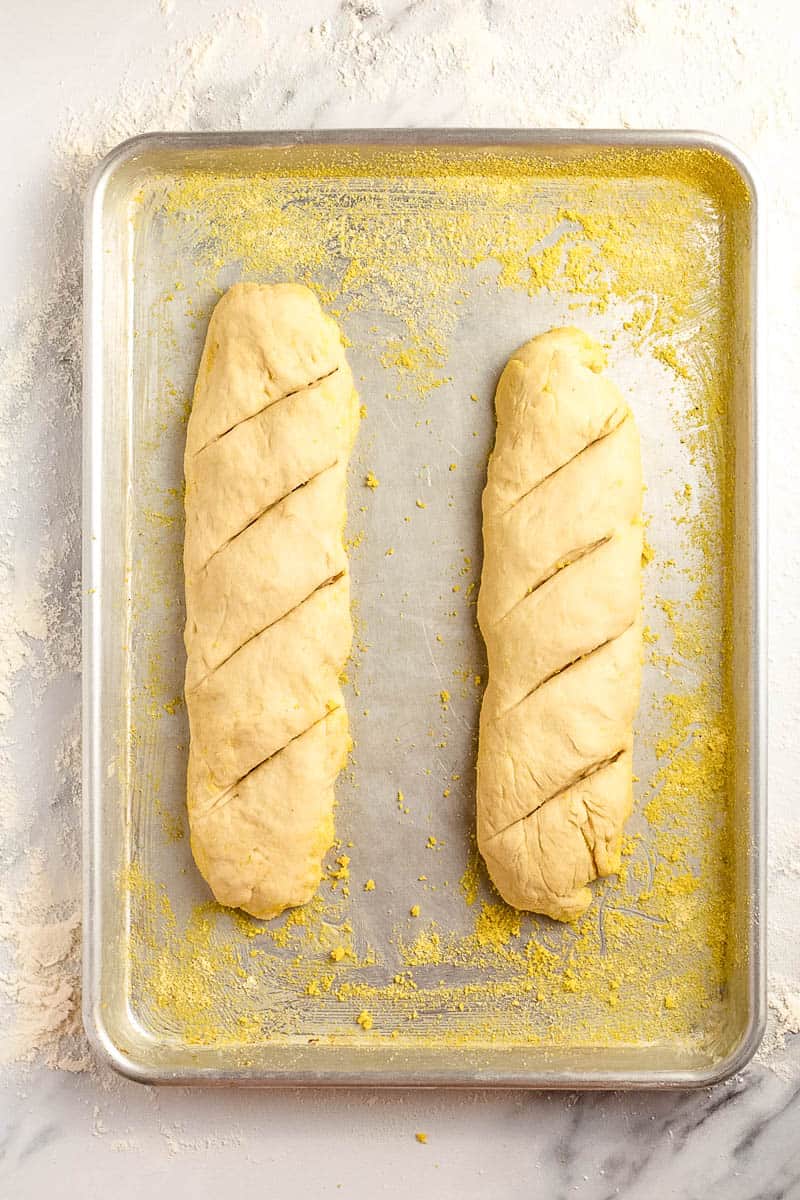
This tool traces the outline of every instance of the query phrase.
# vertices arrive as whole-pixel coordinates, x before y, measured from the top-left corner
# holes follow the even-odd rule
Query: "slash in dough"
[[[497,434],[483,497],[484,559],[477,614],[487,648],[489,675],[480,718],[477,797],[478,844],[497,889],[510,905],[565,921],[577,919],[592,901],[587,882],[618,871],[623,823],[631,812],[633,721],[638,703],[642,650],[641,617],[642,484],[639,440],[633,417],[614,384],[600,372],[605,364],[601,348],[579,330],[565,327],[535,338],[515,352],[503,371],[496,393]]]
[[[193,855],[217,900],[265,919],[310,900],[320,880],[322,858],[333,840],[334,783],[351,745],[339,677],[352,644],[348,564],[344,544],[347,460],[358,426],[358,403],[339,330],[307,288],[291,284],[237,284],[219,301],[210,321],[188,425],[185,455],[186,698],[190,727],[187,797]]]

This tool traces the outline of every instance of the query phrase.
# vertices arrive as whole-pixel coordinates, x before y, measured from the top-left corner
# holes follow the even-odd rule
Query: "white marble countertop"
[[[0,1194],[10,1198],[212,1196],[250,1188],[266,1196],[567,1197],[723,1197],[727,1199],[800,1197],[800,1037],[800,939],[791,883],[800,873],[795,797],[800,717],[796,448],[800,439],[796,164],[800,158],[800,91],[797,85],[798,10],[794,0],[710,0],[705,5],[667,0],[570,0],[551,6],[519,0],[267,0],[228,7],[216,0],[37,0],[6,0],[0,15],[0,125],[5,158],[0,187],[0,610],[0,867],[5,881],[0,909],[0,1027],[8,1031],[38,984],[24,976],[14,925],[17,901],[75,924],[79,771],[75,750],[79,716],[79,199],[88,169],[107,148],[128,135],[152,128],[281,128],[407,125],[703,128],[726,135],[752,156],[764,184],[772,250],[764,320],[769,342],[763,389],[772,422],[768,464],[771,519],[770,797],[771,801],[770,1052],[733,1080],[710,1091],[651,1094],[566,1094],[417,1091],[159,1091],[124,1082],[103,1069],[65,1070],[65,1055],[47,1043],[21,1064],[26,1042],[13,1039],[0,1073]],[[74,1006],[73,977],[66,976],[65,1012]]]

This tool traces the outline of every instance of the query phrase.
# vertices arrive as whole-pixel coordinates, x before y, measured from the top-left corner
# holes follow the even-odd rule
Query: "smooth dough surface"
[[[333,840],[334,784],[351,744],[339,677],[352,644],[348,564],[344,544],[347,460],[358,426],[358,405],[339,330],[308,288],[291,284],[237,284],[220,299],[210,321],[188,425],[185,454],[186,699],[190,725],[187,797],[193,855],[218,901],[267,919],[310,899],[320,880],[322,858]]]
[[[641,621],[642,484],[639,440],[633,417],[615,385],[601,373],[605,363],[601,348],[578,329],[564,328],[536,337],[511,356],[496,392],[497,433],[483,498],[484,559],[477,614],[487,649],[489,674],[480,717],[477,796],[478,844],[496,887],[510,905],[564,920],[576,920],[591,903],[590,880],[618,871],[623,824],[631,810],[633,724],[639,697],[642,650]]]

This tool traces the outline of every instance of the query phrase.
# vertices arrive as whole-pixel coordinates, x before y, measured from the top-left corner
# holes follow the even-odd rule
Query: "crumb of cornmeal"
[[[420,509],[425,509],[427,504],[423,501],[417,498],[416,502],[416,506]]]
[[[420,906],[416,904],[411,907],[409,911],[409,915],[414,918],[419,917],[420,913]]]
[[[342,961],[346,955],[347,951],[343,946],[338,945],[330,951],[330,957],[333,961],[338,962]]]
[[[379,485],[379,481],[371,470],[366,476],[364,482],[365,486],[373,490],[377,489]]]
[[[445,689],[440,691],[440,700],[443,705],[447,705],[451,698],[449,691]]]
[[[329,869],[329,874],[331,881],[331,887],[335,890],[339,882],[344,882],[349,879],[350,875],[349,867],[350,859],[348,855],[341,855],[336,859],[337,867]]]
[[[449,466],[449,470],[452,472],[456,470],[457,468],[457,464],[452,462]]]
[[[364,891],[374,891],[376,886],[374,879],[368,879],[364,885]]]
[[[428,1135],[424,1132],[416,1132],[415,1137],[416,1141],[421,1144],[426,1144],[428,1139]]]
[[[368,414],[367,406],[364,404],[360,404],[359,414],[361,419],[365,419]]]
[[[373,1019],[370,1013],[363,1009],[356,1018],[356,1022],[363,1030],[367,1031],[371,1029],[373,1025]]]

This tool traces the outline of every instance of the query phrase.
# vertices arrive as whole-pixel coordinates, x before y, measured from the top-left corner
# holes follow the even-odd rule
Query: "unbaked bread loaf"
[[[190,727],[187,797],[192,849],[198,866],[218,901],[266,919],[310,899],[320,880],[322,858],[333,838],[334,783],[349,749],[348,723],[339,678],[351,644],[348,561],[343,542],[347,460],[358,425],[358,405],[339,330],[307,288],[296,285],[237,284],[220,299],[210,321],[188,425],[185,454],[186,698]]]
[[[633,417],[614,384],[602,373],[605,358],[599,346],[578,330],[565,327],[534,338],[514,354],[503,371],[496,393],[497,432],[483,498],[484,560],[477,612],[488,655],[488,682],[481,710],[477,794],[478,844],[497,889],[510,905],[570,921],[580,916],[592,900],[587,882],[618,870],[623,823],[631,811],[633,723],[638,702],[641,666],[641,471],[639,441]]]

